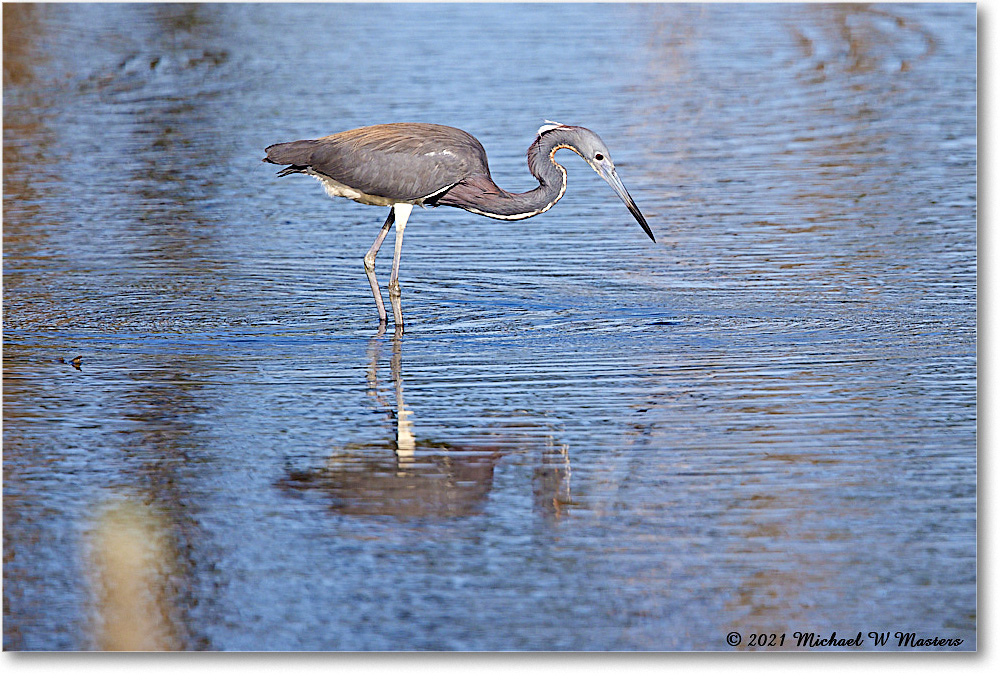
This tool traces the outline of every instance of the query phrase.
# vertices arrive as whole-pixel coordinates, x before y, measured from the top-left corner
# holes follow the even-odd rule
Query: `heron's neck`
[[[537,215],[550,209],[565,193],[567,182],[566,170],[554,160],[555,151],[564,148],[573,149],[565,140],[561,131],[557,129],[541,134],[527,151],[528,170],[539,182],[539,186],[525,193],[511,193],[498,188],[499,195],[494,195],[480,208],[462,207],[490,217],[508,220],[519,220]]]

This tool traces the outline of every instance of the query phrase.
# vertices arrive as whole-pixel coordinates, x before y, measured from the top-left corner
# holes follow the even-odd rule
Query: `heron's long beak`
[[[609,167],[603,164],[600,164],[595,167],[598,173],[612,188],[624,203],[651,240],[655,243],[655,239],[651,230],[644,217],[619,178],[613,166]]]

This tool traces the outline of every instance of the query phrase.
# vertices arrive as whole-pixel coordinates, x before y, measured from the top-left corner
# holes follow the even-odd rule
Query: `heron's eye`
[[[604,157],[603,154],[599,153],[598,152],[595,156],[595,160],[598,161],[603,161]]]

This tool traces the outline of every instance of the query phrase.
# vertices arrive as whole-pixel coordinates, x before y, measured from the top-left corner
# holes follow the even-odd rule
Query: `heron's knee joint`
[[[366,271],[370,272],[374,272],[375,266],[375,260],[374,255],[370,257],[366,255],[363,260]]]
[[[398,282],[388,284],[388,290],[390,297],[400,298],[401,293],[400,287]]]

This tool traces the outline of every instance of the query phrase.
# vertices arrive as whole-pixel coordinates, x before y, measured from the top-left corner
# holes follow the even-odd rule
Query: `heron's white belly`
[[[366,205],[383,206],[391,206],[398,201],[387,198],[365,193],[338,182],[327,176],[315,173],[310,173],[321,182],[327,194],[331,197],[340,197],[350,199]]]

